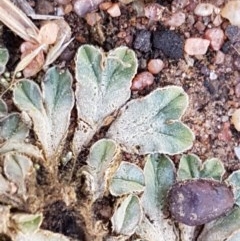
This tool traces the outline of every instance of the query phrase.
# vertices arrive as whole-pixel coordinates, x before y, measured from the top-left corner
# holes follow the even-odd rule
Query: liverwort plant
[[[176,173],[174,165],[170,158],[162,154],[173,155],[188,150],[192,146],[194,139],[194,133],[180,120],[188,105],[188,96],[181,87],[173,86],[158,88],[148,95],[130,101],[132,80],[137,71],[137,59],[134,52],[126,47],[119,47],[106,54],[101,49],[88,45],[84,45],[79,48],[76,57],[76,80],[75,91],[73,87],[73,79],[69,71],[61,71],[55,67],[49,69],[40,84],[28,79],[19,80],[13,87],[13,101],[20,113],[8,113],[6,103],[1,99],[0,106],[0,138],[1,142],[0,153],[2,181],[6,187],[16,187],[13,191],[18,193],[18,203],[7,201],[0,196],[0,201],[18,208],[32,212],[43,209],[41,202],[46,206],[52,203],[51,195],[71,205],[77,206],[79,214],[83,217],[88,240],[128,240],[133,234],[141,240],[156,241],[163,240],[175,241],[179,240],[179,232],[174,220],[167,216],[168,193],[176,180]],[[89,146],[90,141],[95,140],[94,136],[104,126],[109,127],[104,138],[92,144],[88,156],[75,175],[81,180],[81,186],[66,184],[58,175],[58,166],[64,154],[72,150],[75,163],[81,151]],[[31,199],[37,193],[30,194],[32,187],[28,187],[28,178],[30,174],[37,175],[32,163],[38,163],[46,169],[47,183],[55,188],[48,188],[47,196],[40,195],[37,201]],[[42,219],[38,219],[36,229],[30,227],[29,231],[3,231],[16,240],[44,240],[48,235],[50,240],[71,240],[66,237],[44,231],[39,228]],[[109,224],[97,218],[95,212],[96,204],[103,199],[114,197],[113,212],[111,220],[111,230],[109,230]],[[221,178],[222,174],[216,173],[212,174],[211,170],[217,166],[214,160],[202,167],[200,162],[196,162],[199,177],[208,177]],[[142,170],[138,165],[122,160],[121,150],[134,154],[146,155]],[[23,220],[24,227],[28,227],[29,220],[35,220],[35,216],[30,216],[23,219],[17,217],[13,220]],[[33,210],[25,208],[29,202],[36,206]],[[34,176],[33,185],[38,185]],[[29,135],[29,130],[33,130],[33,135]],[[182,170],[186,169],[186,165],[182,165]],[[76,114],[73,108],[76,104]],[[9,193],[7,188],[4,193]]]
[[[100,50],[92,46],[86,45],[79,48],[76,60],[76,77],[77,81],[76,96],[76,101],[78,112],[78,127],[75,133],[73,141],[73,149],[75,154],[79,152],[83,146],[87,145],[97,131],[103,126],[111,122],[111,116],[121,108],[118,118],[113,122],[106,137],[114,139],[124,147],[129,152],[134,152],[142,154],[157,152],[173,154],[179,153],[191,147],[194,137],[190,129],[179,120],[187,108],[188,102],[188,97],[182,88],[174,86],[155,90],[154,92],[143,98],[131,101],[126,104],[131,95],[130,86],[137,69],[137,60],[133,51],[125,47],[121,47],[109,52],[107,56]]]
[[[180,120],[188,105],[188,96],[181,87],[173,86],[158,88],[144,97],[130,100],[132,80],[137,71],[137,59],[134,52],[126,47],[119,47],[106,54],[102,50],[89,45],[82,45],[76,54],[76,88],[73,90],[73,79],[69,71],[62,71],[54,67],[49,69],[40,84],[28,79],[19,80],[13,87],[13,102],[20,112],[9,113],[6,103],[0,98],[0,202],[5,205],[0,205],[0,238],[2,233],[18,241],[38,240],[69,241],[74,239],[39,228],[44,218],[39,211],[45,210],[42,203],[46,206],[57,200],[64,200],[68,205],[76,207],[78,214],[84,219],[86,239],[98,241],[122,241],[126,240],[147,241],[233,241],[239,238],[240,213],[239,209],[240,171],[235,172],[223,181],[225,170],[220,160],[212,158],[203,162],[195,155],[182,155],[177,172],[173,161],[164,154],[172,155],[181,153],[191,148],[194,140],[194,133]],[[76,172],[77,181],[82,185],[67,183],[58,176],[58,166],[63,155],[72,151],[74,162],[81,161],[81,166]],[[98,218],[95,206],[105,198],[112,200],[112,211],[107,222]],[[47,195],[36,189],[40,187],[36,181],[36,168],[34,164],[38,164],[46,169]],[[145,155],[141,166],[123,160],[122,150],[128,153]],[[109,127],[103,138],[93,143],[85,160],[77,160],[81,151],[86,149],[96,139],[95,135],[104,127]],[[8,205],[20,210],[31,213],[12,212]],[[196,225],[204,225],[203,231],[198,235]],[[73,109],[76,104],[76,113]]]
[[[9,54],[7,49],[5,48],[0,48],[0,74],[4,73],[6,65],[9,59]]]

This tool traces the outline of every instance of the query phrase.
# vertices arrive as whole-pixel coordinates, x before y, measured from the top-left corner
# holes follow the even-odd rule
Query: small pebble
[[[99,5],[99,9],[106,11],[106,10],[110,8],[113,4],[112,2],[104,2]]]
[[[213,13],[215,6],[211,4],[207,3],[199,3],[196,7],[194,11],[195,15],[200,16],[209,16]]]
[[[240,131],[240,109],[236,109],[238,110],[235,110],[232,116],[231,122],[234,126],[237,131]]]
[[[57,0],[57,3],[61,5],[66,5],[70,3],[72,1],[70,0]]]
[[[148,53],[151,49],[151,32],[147,30],[141,30],[137,32],[136,35],[133,45],[134,47],[134,49],[139,50],[146,53],[147,51]]]
[[[64,16],[65,14],[63,6],[58,6],[56,9],[56,15],[59,16]]]
[[[190,2],[190,0],[173,0],[172,4],[171,5],[172,8],[177,9],[182,9],[186,7]]]
[[[162,18],[162,14],[164,9],[160,4],[154,3],[149,3],[151,4],[146,4],[144,8],[144,13],[145,17],[146,17],[151,20],[154,21],[158,21]]]
[[[203,74],[205,76],[209,76],[210,74],[210,69],[206,66],[202,66],[200,70],[201,74]]]
[[[232,25],[235,25],[240,27],[240,13],[239,15],[240,9],[240,1],[228,1],[225,6],[222,8],[221,13],[222,17],[223,17],[229,20]]]
[[[190,55],[204,55],[207,51],[210,44],[210,41],[206,39],[198,38],[190,38],[186,40],[184,48],[185,52]]]
[[[235,94],[237,98],[240,98],[240,83],[237,83],[235,87]]]
[[[222,141],[228,142],[231,141],[232,137],[232,134],[230,128],[230,124],[229,122],[225,122],[222,127],[219,134],[218,135],[218,139]],[[228,118],[227,115],[226,117]]]
[[[221,50],[224,54],[228,54],[231,49],[232,49],[232,45],[230,41],[226,41],[226,43],[225,41],[221,49]]]
[[[119,4],[118,3],[114,3],[111,7],[107,9],[107,11],[111,17],[119,17],[121,14],[120,7],[119,9]]]
[[[206,30],[204,37],[210,41],[210,46],[211,46],[213,50],[218,51],[222,47],[224,40],[224,36],[225,38],[223,30],[220,28],[214,28]]]
[[[66,14],[70,14],[68,13],[72,12],[73,8],[73,5],[71,4],[67,4],[64,8],[64,13]]]
[[[97,22],[101,20],[101,16],[97,13],[96,12],[92,12],[87,14],[86,14],[85,18],[87,22],[87,24],[91,25],[89,26],[94,26]]]
[[[234,43],[240,41],[240,28],[238,26],[228,25],[228,26],[225,31],[225,34],[232,43]]]
[[[164,68],[164,64],[162,60],[160,59],[151,59],[148,63],[147,67],[149,72],[153,74],[157,74]]]
[[[76,14],[81,17],[85,16],[87,13],[97,9],[98,5],[102,2],[104,1],[102,0],[97,0],[93,1],[94,5],[93,3],[92,5],[92,1],[86,0],[75,0],[73,3],[73,9]]]
[[[209,76],[210,80],[215,80],[219,77],[217,75],[214,71],[210,71],[210,75]]]
[[[42,1],[36,1],[36,12],[39,14],[48,15],[54,12],[54,10],[53,3],[48,2],[50,1],[44,0],[40,0]]]
[[[238,146],[234,148],[234,151],[239,161],[240,159],[240,146]]]
[[[183,44],[184,46],[183,40],[179,34],[177,32],[169,30],[165,30],[163,31],[155,31],[153,34],[153,47],[161,50],[165,56],[171,59],[179,59],[183,57]]]
[[[199,32],[203,32],[204,31],[206,27],[202,22],[203,21],[197,21],[194,26]]]
[[[185,21],[186,19],[186,15],[182,12],[176,12],[178,13],[174,13],[170,18],[171,19],[166,20],[165,23],[165,24],[170,26],[173,27],[178,27],[182,25]]]
[[[225,54],[221,51],[217,51],[217,52],[214,59],[214,63],[217,64],[222,64],[223,63],[225,58]]]
[[[220,15],[218,15],[214,18],[213,23],[213,24],[216,28],[217,27],[221,25],[223,21]]]
[[[240,56],[236,56],[234,59],[233,64],[236,70],[239,71],[240,69]]]
[[[10,72],[4,72],[4,74],[3,74],[5,78],[10,78],[11,75]]]
[[[153,84],[154,80],[154,76],[149,72],[145,71],[146,72],[143,72],[139,74],[138,73],[134,79],[133,79],[132,83],[131,90],[136,91],[142,90],[149,86]]]

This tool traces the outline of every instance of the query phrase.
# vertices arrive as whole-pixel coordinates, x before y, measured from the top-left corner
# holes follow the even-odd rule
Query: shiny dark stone
[[[225,214],[233,207],[234,203],[234,197],[232,191],[229,187],[222,183],[216,181],[203,179],[199,179],[195,180],[190,180],[179,182],[173,185],[173,186],[169,192],[169,208],[173,218],[177,221],[191,226],[195,226],[204,224],[209,222]]]

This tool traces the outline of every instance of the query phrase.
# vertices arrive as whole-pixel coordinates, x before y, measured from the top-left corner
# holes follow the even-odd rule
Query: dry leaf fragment
[[[69,44],[73,40],[70,40],[71,36],[71,30],[68,24],[63,20],[59,20],[48,22],[39,30],[29,18],[17,7],[9,0],[0,0],[0,20],[15,33],[17,34],[26,41],[22,46],[21,52],[22,52],[21,60],[18,64],[15,70],[15,74],[20,71],[24,70],[24,76],[29,77],[34,75],[38,73],[43,67],[45,59],[44,52],[47,54],[45,66],[47,66],[57,59],[59,56]],[[10,88],[11,87],[14,81],[10,84]],[[43,16],[45,20],[47,16]],[[50,49],[49,45],[53,45]],[[36,17],[37,15],[32,14]]]
[[[20,36],[20,37],[26,41],[33,42],[37,43],[37,36],[39,31],[32,21],[18,8],[12,3],[8,0],[1,0],[0,3],[0,21],[2,22],[8,27],[15,33]]]
[[[49,44],[47,45],[54,44],[56,42],[58,34],[59,28],[57,24],[53,22],[49,22],[47,23],[41,27],[39,32],[38,39],[41,44]]]
[[[28,42],[24,42],[21,46],[20,49],[22,53],[21,58],[21,60],[25,60],[19,63],[17,68],[16,69],[17,71],[23,70],[24,77],[30,77],[34,75],[39,72],[42,68],[44,63],[44,56],[42,44],[40,47],[39,45]],[[31,55],[32,53],[32,57]]]
[[[62,20],[55,20],[54,23],[57,24],[58,28],[59,28],[57,36],[56,43],[50,48],[48,53],[46,57],[46,62],[45,60],[44,68],[45,68],[56,60],[71,42],[74,39],[71,39],[71,33],[72,35],[71,29],[66,21],[61,19]]]

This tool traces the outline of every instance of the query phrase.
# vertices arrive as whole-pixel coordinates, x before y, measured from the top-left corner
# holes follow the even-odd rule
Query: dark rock
[[[39,15],[40,14],[46,15],[54,13],[54,8],[53,3],[50,2],[46,0],[42,0],[40,1],[36,1],[36,11]]]
[[[234,59],[233,64],[235,68],[235,69],[239,71],[240,69],[240,56],[236,56]]]
[[[234,43],[238,41],[240,41],[240,28],[237,26],[230,25],[226,28],[225,33],[225,34],[232,43]]]
[[[5,234],[1,233],[0,236],[0,241],[12,241],[12,239],[8,236]]]
[[[157,0],[157,3],[163,6],[170,6],[173,0]]]
[[[211,81],[207,79],[205,79],[203,83],[204,86],[211,95],[214,95],[216,93],[216,89],[213,84],[212,81]]]
[[[66,61],[72,61],[70,60],[74,59],[75,51],[73,50],[68,49],[70,48],[66,48],[61,55],[60,54],[59,60]]]
[[[45,207],[44,212],[44,217],[45,217],[41,227],[44,229],[46,229],[54,232],[61,233],[67,236],[71,237],[80,241],[84,241],[86,240],[84,230],[82,227],[82,222],[81,218],[72,208],[67,206],[63,201],[57,201]]]
[[[205,76],[209,76],[210,74],[210,69],[206,66],[202,66],[200,70],[201,73]]]
[[[173,217],[178,221],[182,223],[186,224],[190,226],[195,226],[204,224],[209,222],[225,214],[233,207],[234,203],[234,197],[232,191],[226,185],[216,181],[201,179],[196,180],[190,180],[179,182],[173,185],[169,193],[169,205],[170,211]]]
[[[166,30],[162,31],[155,31],[153,34],[153,47],[161,50],[166,57],[173,59],[179,59],[183,57],[183,48],[184,42],[178,33],[175,32],[170,30]]]
[[[232,43],[230,41],[226,41],[223,45],[221,49],[221,51],[225,54],[229,53],[229,52],[232,47]]]
[[[151,51],[151,32],[146,30],[141,30],[136,33],[136,37],[135,37],[133,45],[134,49],[138,50],[145,53]]]

